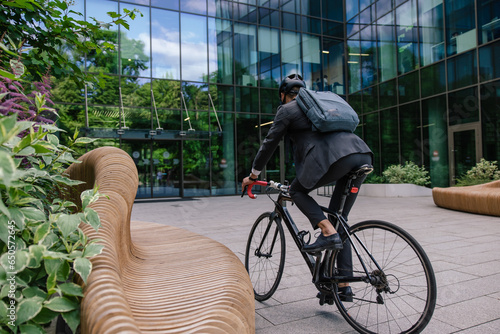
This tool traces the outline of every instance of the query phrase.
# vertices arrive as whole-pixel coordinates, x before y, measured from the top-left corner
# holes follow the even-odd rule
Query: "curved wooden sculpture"
[[[500,181],[494,181],[485,184],[461,187],[439,188],[433,188],[432,194],[434,202],[438,206],[445,208],[473,213],[483,214],[487,215],[500,216]]]
[[[154,223],[130,222],[131,211],[138,185],[138,176],[135,164],[126,152],[114,147],[101,147],[84,155],[79,159],[82,163],[73,165],[67,170],[71,178],[87,182],[76,190],[75,195],[98,184],[100,193],[107,195],[109,199],[103,197],[91,206],[99,213],[103,225],[98,232],[87,226],[81,226],[89,237],[101,239],[105,247],[102,254],[92,259],[93,269],[84,288],[85,295],[81,307],[81,333],[105,333],[255,333],[255,306],[252,286],[244,266],[234,253],[219,242],[183,229]]]

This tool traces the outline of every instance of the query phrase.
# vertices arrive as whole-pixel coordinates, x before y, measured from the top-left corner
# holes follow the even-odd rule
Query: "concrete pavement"
[[[350,223],[370,219],[378,219],[392,222],[402,227],[415,237],[425,250],[433,265],[438,285],[437,303],[433,318],[423,333],[480,333],[500,333],[500,218],[453,211],[436,207],[431,197],[386,198],[359,196],[350,216]],[[227,246],[243,261],[248,234],[255,219],[263,212],[273,210],[273,204],[264,194],[254,200],[232,196],[185,199],[139,200],[134,203],[131,219],[177,226],[207,236]],[[272,298],[262,303],[256,301],[256,334],[304,333],[355,333],[333,305],[319,305],[309,271],[291,240],[287,240],[287,259],[282,280],[278,289]],[[289,209],[299,229],[309,230],[314,235],[309,223],[296,207],[292,205]],[[314,195],[320,204],[327,205],[330,198]]]

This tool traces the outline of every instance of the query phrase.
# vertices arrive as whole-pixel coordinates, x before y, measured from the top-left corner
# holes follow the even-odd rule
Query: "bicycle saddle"
[[[360,177],[364,175],[369,174],[374,170],[373,166],[368,164],[365,164],[353,170],[350,173],[349,171],[349,176],[353,176]]]

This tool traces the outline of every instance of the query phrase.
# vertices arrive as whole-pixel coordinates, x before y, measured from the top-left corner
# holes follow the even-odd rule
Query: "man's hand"
[[[250,179],[249,177],[245,177],[242,181],[242,192],[244,192],[246,187],[251,184],[255,182],[251,180]]]

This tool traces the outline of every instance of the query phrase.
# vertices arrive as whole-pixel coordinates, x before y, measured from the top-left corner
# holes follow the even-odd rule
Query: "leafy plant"
[[[85,283],[90,273],[92,265],[89,259],[102,252],[103,246],[89,240],[79,227],[80,223],[88,224],[98,230],[100,222],[97,212],[90,207],[101,195],[95,188],[81,193],[82,210],[77,210],[77,205],[65,198],[65,190],[82,182],[72,180],[63,174],[67,166],[76,162],[72,155],[72,146],[93,142],[88,138],[78,138],[78,131],[74,135],[69,146],[61,145],[56,135],[60,130],[55,125],[29,120],[22,120],[23,116],[29,119],[48,111],[44,94],[35,93],[34,99],[21,99],[35,106],[34,114],[22,114],[26,107],[19,103],[17,107],[8,109],[10,95],[5,91],[1,97],[0,109],[4,111],[0,116],[0,200],[0,299],[0,333],[44,333],[44,327],[60,314],[74,332],[80,323],[79,309],[80,299],[83,295],[81,287],[72,281],[78,275]]]
[[[467,171],[464,175],[457,179],[456,186],[466,186],[486,183],[497,180],[500,180],[500,171],[498,168],[497,161],[488,161],[482,158],[473,168]]]
[[[430,177],[428,172],[424,166],[420,167],[414,163],[410,161],[410,162],[406,161],[404,165],[392,165],[387,168],[383,173],[383,175],[386,180],[385,182],[398,184],[399,183],[408,183],[417,185],[421,186],[425,186],[430,184]]]

